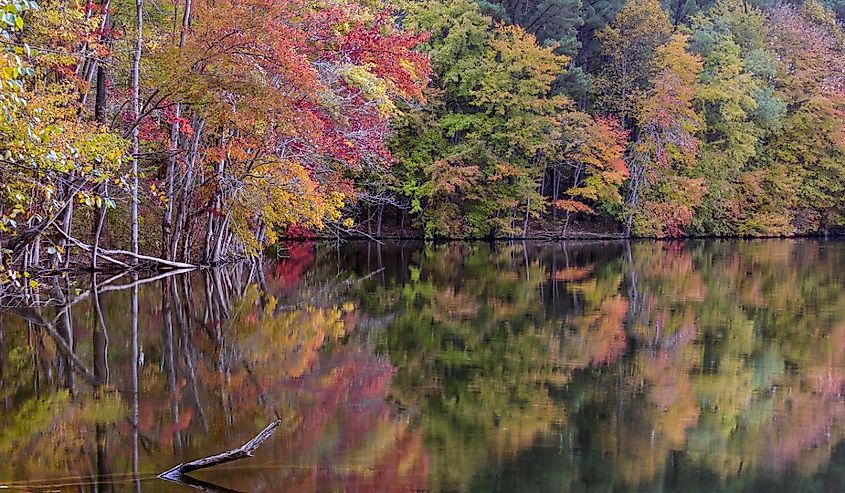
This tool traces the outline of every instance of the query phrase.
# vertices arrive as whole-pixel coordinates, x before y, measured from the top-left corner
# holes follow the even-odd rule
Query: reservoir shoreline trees
[[[506,238],[746,236],[784,236],[836,233],[845,223],[845,11],[837,0],[779,2],[728,0],[530,0],[522,3],[505,0],[220,0],[46,0],[0,0],[0,111],[0,282],[4,290],[40,289],[40,275],[77,270],[178,269],[256,257],[282,237],[417,236],[429,238]]]

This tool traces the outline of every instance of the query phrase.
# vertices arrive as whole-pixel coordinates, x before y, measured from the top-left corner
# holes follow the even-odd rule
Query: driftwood
[[[275,420],[268,425],[252,439],[241,446],[223,453],[185,463],[176,466],[160,474],[159,478],[175,481],[179,481],[187,473],[197,470],[207,468],[245,458],[252,457],[261,444],[269,438],[281,423],[281,420]]]

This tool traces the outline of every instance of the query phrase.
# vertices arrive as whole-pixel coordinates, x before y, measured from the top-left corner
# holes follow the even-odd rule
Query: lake
[[[452,243],[295,243],[277,260],[150,279],[102,276],[56,281],[58,306],[13,310],[0,317],[0,489],[28,491],[162,491],[383,492],[752,491],[843,491],[845,480],[845,242],[814,240],[705,240],[680,242]],[[276,418],[283,423],[254,457],[194,473],[183,485],[155,478],[176,464],[238,447]]]

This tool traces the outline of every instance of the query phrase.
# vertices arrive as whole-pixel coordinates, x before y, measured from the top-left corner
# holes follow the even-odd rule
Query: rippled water
[[[280,492],[391,491],[841,491],[845,486],[845,289],[845,242],[767,240],[672,242],[374,244],[292,244],[288,257],[261,267],[243,265],[152,280],[98,277],[96,290],[90,278],[72,281],[65,304],[36,310],[18,310],[0,315],[0,489],[91,491],[266,491]],[[195,473],[182,485],[156,479],[157,474],[179,463],[239,446],[277,416],[283,424],[254,458]]]

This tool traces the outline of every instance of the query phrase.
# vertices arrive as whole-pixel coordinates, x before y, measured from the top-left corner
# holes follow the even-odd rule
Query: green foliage
[[[576,66],[565,58],[557,58],[483,16],[484,11],[536,33],[540,42],[561,37],[569,17],[542,24],[543,14],[563,8],[559,2],[481,2],[481,11],[469,2],[431,1],[407,5],[409,26],[433,33],[426,46],[435,72],[427,107],[406,112],[393,143],[398,163],[387,180],[394,192],[406,196],[427,235],[466,236],[523,234],[530,223],[553,229],[564,218],[560,231],[566,235],[571,219],[596,214],[621,220],[628,234],[649,236],[718,235],[781,235],[837,227],[840,223],[838,192],[841,135],[845,124],[837,120],[842,103],[841,74],[845,67],[845,33],[832,12],[813,0],[796,7],[735,0],[661,3],[655,0],[583,3]],[[627,178],[603,180],[617,153],[601,151],[603,136],[602,120],[611,115],[619,119],[632,142],[622,142],[625,166],[616,168]],[[575,111],[575,103],[551,96],[557,87],[576,96],[578,108],[586,107],[592,116]],[[583,167],[585,155],[601,156],[594,167]],[[595,84],[582,85],[582,67],[586,68]],[[819,120],[813,128],[805,127],[813,117]]]
[[[538,45],[533,36],[516,26],[497,26],[470,1],[444,3],[431,1],[410,5],[407,22],[414,27],[431,31],[432,36],[427,45],[435,72],[443,68],[429,92],[427,106],[421,110],[409,112],[397,133],[393,153],[398,162],[394,168],[400,179],[399,191],[410,197],[413,211],[421,211],[426,235],[465,236],[483,236],[489,234],[512,234],[519,230],[515,223],[525,215],[536,217],[544,210],[544,198],[539,195],[537,186],[543,163],[556,141],[558,130],[556,116],[571,104],[565,97],[552,95],[552,83],[565,68],[566,58]]]
[[[606,113],[618,115],[627,127],[635,114],[642,93],[649,88],[652,79],[658,71],[655,62],[656,49],[667,41],[672,29],[667,12],[662,8],[657,0],[630,0],[609,25],[599,32],[598,37],[602,47],[602,56],[605,61],[596,81],[599,107]]]
[[[505,22],[518,25],[534,35],[540,44],[557,44],[557,52],[570,56],[575,56],[580,48],[580,43],[577,38],[578,29],[583,25],[581,0],[483,0],[478,2],[483,12]]]

